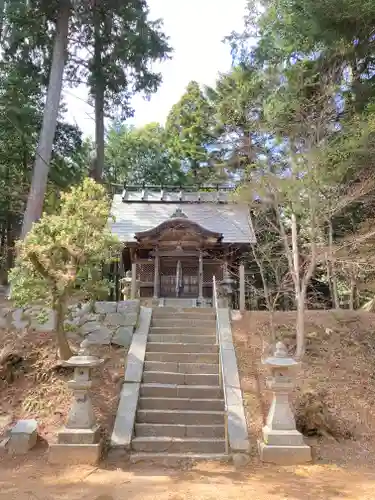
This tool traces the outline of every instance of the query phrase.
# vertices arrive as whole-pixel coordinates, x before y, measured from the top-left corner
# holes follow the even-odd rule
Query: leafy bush
[[[12,298],[17,305],[38,304],[51,308],[55,313],[55,327],[61,359],[68,359],[72,354],[64,329],[64,320],[67,314],[69,301],[73,298],[89,300],[94,300],[108,292],[109,282],[102,278],[102,265],[116,258],[120,248],[120,243],[111,233],[108,226],[108,220],[110,212],[110,201],[103,186],[90,179],[85,179],[81,186],[74,187],[67,193],[62,195],[59,213],[51,215],[43,214],[42,218],[33,227],[25,239],[17,243],[18,253],[16,264],[10,274]]]

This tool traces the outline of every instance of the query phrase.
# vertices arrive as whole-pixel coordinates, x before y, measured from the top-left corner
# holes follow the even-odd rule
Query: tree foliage
[[[50,215],[45,214],[33,227],[24,240],[18,243],[18,258],[15,267],[11,270],[12,298],[18,305],[37,304],[52,308],[55,314],[57,338],[61,357],[65,360],[72,355],[64,330],[64,319],[66,318],[68,302],[74,297],[87,300],[92,300],[108,292],[109,284],[101,275],[103,263],[109,262],[117,253],[119,246],[117,239],[111,234],[107,225],[110,211],[110,201],[103,187],[86,178],[82,184],[73,188],[67,193],[63,194],[59,211]]]
[[[134,94],[141,92],[148,95],[156,90],[161,81],[161,74],[152,70],[151,63],[168,57],[171,50],[159,20],[153,21],[149,19],[149,12],[146,0],[126,1],[111,0],[88,2],[72,2],[68,0],[48,2],[36,0],[29,1],[18,0],[9,3],[2,28],[4,43],[4,62],[28,62],[34,66],[35,72],[41,81],[41,93],[46,92],[46,101],[34,164],[34,171],[23,224],[23,234],[27,233],[32,223],[40,217],[46,192],[58,115],[63,77],[73,86],[83,83],[88,85],[95,109],[96,140],[96,156],[91,175],[100,180],[104,166],[105,116],[117,116],[123,119],[133,113],[130,102]]]
[[[213,109],[209,101],[200,88],[198,82],[192,81],[189,84],[184,94],[181,98],[172,108],[167,118],[166,129],[170,143],[170,147],[174,154],[183,162],[187,172],[192,181],[197,183],[209,180],[212,175],[212,165],[210,161],[210,148],[215,142],[215,137],[213,127]]]
[[[252,194],[249,200],[271,200],[275,217],[275,201],[285,224],[287,238],[291,238],[291,216],[296,218],[301,277],[311,249],[311,201],[318,207],[314,240],[318,250],[314,277],[328,285],[334,305],[360,304],[366,299],[373,271],[367,243],[360,249],[352,247],[357,233],[363,242],[374,218],[375,97],[374,78],[373,2],[312,0],[273,0],[249,1],[242,33],[232,33],[226,40],[232,47],[233,67],[208,89],[193,81],[170,111],[165,127],[152,123],[137,129],[123,124],[132,113],[131,97],[139,92],[149,95],[158,88],[162,76],[152,68],[152,61],[169,58],[171,51],[160,21],[150,21],[146,0],[128,1],[106,0],[102,2],[75,2],[71,13],[69,46],[64,78],[72,85],[87,83],[90,89],[90,98],[96,110],[96,175],[109,183],[175,185],[182,184],[228,182]],[[0,167],[3,174],[0,201],[3,212],[1,246],[3,256],[7,254],[7,240],[12,245],[13,218],[19,222],[28,189],[51,65],[52,51],[56,27],[58,2],[16,0],[8,2],[2,30],[3,50],[0,71]],[[59,190],[87,175],[92,145],[82,142],[79,130],[63,123],[60,116],[56,128],[45,208],[52,214],[59,202]],[[276,284],[276,273],[288,273],[285,253],[281,272],[278,266],[265,272]],[[104,116],[114,119],[104,147]],[[368,263],[361,272],[352,257],[355,253]],[[265,244],[279,252],[281,241],[265,238]],[[266,235],[270,220],[258,230]],[[257,208],[261,221],[265,220],[262,210]],[[281,296],[274,288],[274,297]]]
[[[13,244],[19,233],[25,204],[28,198],[29,209],[26,213],[25,233],[33,220],[37,220],[43,209],[52,210],[59,203],[59,191],[81,180],[94,164],[94,169],[102,169],[104,145],[104,115],[124,118],[132,114],[130,100],[135,93],[142,92],[148,94],[155,91],[161,80],[161,75],[151,69],[151,62],[168,57],[170,49],[160,21],[150,21],[147,3],[143,0],[125,2],[111,1],[93,3],[64,1],[16,0],[5,4],[2,28],[2,48],[0,66],[0,117],[1,123],[0,154],[1,183],[5,185],[0,195],[1,234],[0,239],[2,272],[1,281],[6,281],[6,271],[12,265]],[[61,37],[60,48],[68,41],[67,58],[63,50],[57,51],[60,62],[65,68],[64,81],[73,86],[83,83],[88,84],[97,109],[96,122],[98,127],[97,148],[101,155],[100,161],[92,162],[90,144],[83,142],[80,129],[64,122],[60,117],[64,107],[57,89],[61,82],[51,78],[56,45],[59,32],[57,28],[62,8],[69,10],[69,39]],[[48,85],[52,93],[44,106]],[[95,57],[95,47],[99,51],[100,60]],[[27,195],[33,177],[33,189]],[[42,131],[43,118],[45,123]]]
[[[144,127],[138,128],[132,128],[124,125],[119,127],[113,126],[109,132],[107,138],[106,150],[105,177],[106,181],[114,183],[124,183],[136,185],[141,185],[170,186],[183,184],[185,180],[185,175],[181,168],[181,161],[175,157],[169,146],[165,129],[159,123],[150,123]]]
[[[96,150],[95,177],[100,180],[104,166],[104,116],[124,120],[133,115],[131,100],[136,93],[148,95],[156,91],[161,82],[161,74],[152,69],[152,62],[166,60],[172,51],[167,38],[162,29],[162,22],[158,20],[150,20],[148,6],[146,0],[125,1],[111,0],[93,2],[95,6],[82,2],[73,23],[77,32],[77,38],[72,45],[71,51],[77,52],[78,48],[91,54],[88,58],[81,59],[73,54],[72,62],[78,62],[78,69],[81,78],[85,78],[90,90],[90,95],[95,107],[96,137]],[[77,67],[73,64],[70,74],[74,83],[77,72]]]
[[[221,105],[219,114],[227,116],[226,123],[235,121],[242,113],[232,111],[238,101],[245,117],[251,120],[252,154],[242,158],[247,172],[245,182],[255,186],[258,194],[264,190],[265,174],[275,176],[278,193],[287,195],[281,206],[283,215],[291,215],[299,204],[299,242],[302,249],[308,249],[313,244],[309,232],[310,218],[306,217],[305,188],[295,188],[297,196],[293,204],[290,198],[290,178],[298,185],[310,179],[309,193],[316,193],[319,204],[318,258],[316,274],[328,282],[334,305],[347,304],[347,296],[352,294],[354,268],[346,242],[361,229],[364,222],[373,219],[374,197],[373,157],[374,153],[373,116],[374,89],[373,46],[373,2],[362,4],[355,0],[341,2],[285,0],[266,0],[255,3],[249,1],[243,33],[231,33],[227,40],[232,46],[234,69],[220,78],[216,89],[217,94],[224,80],[232,83],[225,93],[231,99],[215,98]],[[228,143],[232,154],[240,150],[237,130]],[[246,85],[257,90],[253,93],[244,91]],[[347,260],[343,257],[342,246],[347,248]]]
[[[45,90],[43,71],[38,62],[38,57],[33,52],[21,51],[25,53],[24,57],[7,49],[5,44],[4,58],[0,63],[0,222],[0,257],[2,273],[0,280],[5,282],[7,270],[12,266],[14,241],[19,237],[23,214],[31,179],[32,167],[35,157],[39,131],[42,123],[43,101]],[[80,180],[87,170],[86,148],[82,140],[82,134],[78,127],[70,125],[59,118],[57,124],[55,138],[51,158],[50,176],[46,203],[50,205],[50,194],[55,193]]]

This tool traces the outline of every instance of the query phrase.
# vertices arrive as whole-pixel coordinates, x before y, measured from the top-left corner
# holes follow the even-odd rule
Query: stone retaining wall
[[[138,319],[140,307],[139,300],[129,300],[118,302],[95,302],[93,306],[87,303],[82,306],[74,306],[70,307],[69,319],[66,320],[65,325],[68,335],[79,336],[93,344],[114,344],[129,347]],[[53,311],[44,309],[38,305],[33,307],[19,308],[10,307],[0,309],[0,328],[4,328],[17,330],[32,329],[38,332],[51,332],[55,329]]]

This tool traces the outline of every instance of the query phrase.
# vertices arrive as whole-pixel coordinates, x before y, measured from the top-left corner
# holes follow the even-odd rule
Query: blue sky
[[[134,98],[135,117],[129,121],[139,126],[154,121],[163,123],[172,105],[179,100],[190,80],[195,80],[202,84],[213,85],[219,73],[226,71],[230,68],[231,62],[230,50],[228,46],[222,43],[222,39],[233,30],[241,31],[243,27],[243,20],[247,0],[148,0],[152,19],[164,18],[164,31],[170,38],[170,43],[174,49],[173,59],[154,67],[161,70],[163,77],[163,82],[157,93],[152,96],[150,101],[145,101],[141,96]],[[63,92],[64,99],[68,106],[67,119],[72,123],[77,123],[85,134],[93,137],[94,133],[93,108],[86,104],[87,96],[87,90],[84,86],[74,90],[68,89]]]

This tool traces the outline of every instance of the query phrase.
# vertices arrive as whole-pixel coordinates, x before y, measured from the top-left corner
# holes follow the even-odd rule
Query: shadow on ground
[[[227,464],[199,464],[189,470],[165,469],[140,464],[132,466],[124,463],[122,469],[104,464],[99,467],[55,467],[47,464],[45,451],[39,450],[32,453],[26,458],[2,458],[0,464],[0,500],[105,500],[121,500],[128,498],[135,500],[149,500],[153,499],[168,500],[211,500],[215,499],[236,500],[246,499],[263,500],[285,499],[292,500],[369,500],[375,498],[375,472],[364,468],[358,469],[341,468],[330,465],[315,465],[296,467],[283,467],[269,466],[253,463],[240,471]]]

